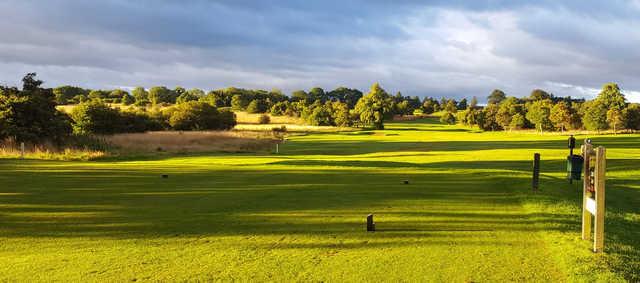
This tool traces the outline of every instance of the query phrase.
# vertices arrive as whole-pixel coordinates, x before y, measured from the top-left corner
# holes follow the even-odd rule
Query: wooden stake
[[[25,143],[23,142],[22,141],[20,145],[21,153],[20,157],[23,158],[24,158],[25,154]]]
[[[595,200],[596,204],[594,232],[594,252],[602,252],[604,248],[604,228],[605,206],[605,190],[606,168],[606,151],[604,147],[598,147],[596,151],[596,158],[595,185]]]
[[[367,217],[367,231],[370,232],[375,231],[375,224],[373,218],[373,214],[369,214]]]
[[[582,152],[584,161],[583,164],[584,179],[583,184],[583,201],[582,224],[582,240],[591,240],[591,229],[592,217],[590,213],[587,208],[587,200],[592,196],[589,189],[590,183],[590,161],[591,157],[592,145],[585,142],[582,147]]]
[[[540,160],[540,154],[538,153],[534,153],[533,173],[532,182],[532,189],[534,192],[538,191],[539,187],[539,180]]]

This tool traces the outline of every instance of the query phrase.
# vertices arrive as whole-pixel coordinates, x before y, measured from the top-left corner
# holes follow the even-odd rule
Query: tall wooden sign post
[[[584,160],[583,167],[584,165],[583,202],[582,225],[582,239],[587,240],[592,240],[592,222],[593,224],[593,232],[594,246],[593,251],[597,253],[603,251],[604,247],[604,227],[605,205],[605,189],[606,167],[606,152],[604,147],[598,147],[594,149],[589,140],[586,140],[582,147],[582,153]]]

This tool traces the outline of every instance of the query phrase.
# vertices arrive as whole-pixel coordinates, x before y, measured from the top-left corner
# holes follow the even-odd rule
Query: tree
[[[55,100],[57,104],[62,105],[70,103],[74,98],[78,96],[82,96],[87,97],[88,91],[82,88],[73,86],[66,85],[66,86],[57,87],[53,89],[53,93],[55,96]]]
[[[477,116],[477,123],[480,128],[484,130],[489,130],[493,131],[501,129],[501,126],[497,123],[496,118],[499,108],[498,104],[492,103],[486,106]]]
[[[346,102],[333,102],[332,107],[333,110],[332,115],[333,120],[335,125],[341,127],[347,127],[352,125],[352,121],[350,113],[349,106]]]
[[[110,107],[110,106],[99,100],[94,100],[75,106],[70,115],[73,120],[73,131],[77,134],[114,134],[120,132],[120,122],[119,124],[120,115],[118,110]]]
[[[476,96],[473,96],[470,102],[469,107],[471,109],[475,109],[478,105],[478,101]]]
[[[570,107],[564,101],[560,101],[553,106],[551,110],[549,118],[553,125],[557,128],[563,131],[571,127],[572,123],[573,116]]]
[[[135,100],[132,96],[127,94],[122,97],[121,102],[124,105],[130,105],[134,103],[135,101]]]
[[[457,112],[457,103],[452,99],[451,99],[447,101],[444,108],[445,111],[453,113]]]
[[[634,104],[630,104],[627,108],[623,110],[623,115],[625,118],[625,127],[629,129],[636,130],[640,130],[640,104],[632,103]]]
[[[603,101],[598,99],[593,100],[583,104],[583,115],[582,120],[583,124],[587,130],[593,130],[597,131],[604,130],[608,128],[607,117],[607,107]]]
[[[492,91],[492,92],[488,97],[488,104],[498,104],[504,100],[505,98],[506,100],[506,94],[502,91],[498,89],[496,89]]]
[[[265,113],[268,108],[268,106],[264,100],[256,100],[258,99],[251,101],[246,108],[246,111],[249,113]]]
[[[625,120],[623,116],[623,112],[615,108],[612,108],[607,111],[607,120],[608,124],[612,129],[613,127],[614,134],[617,134],[617,129],[618,129],[624,126],[624,124]]]
[[[319,87],[314,87],[309,91],[309,95],[313,102],[314,101],[318,100],[321,101],[323,103],[327,101],[328,100],[328,96],[327,95],[323,89]]]
[[[526,118],[534,124],[535,124],[537,129],[541,132],[546,129],[551,129],[552,125],[550,118],[552,104],[551,100],[537,100],[527,104],[527,109]]]
[[[468,103],[466,98],[464,98],[458,103],[457,108],[459,110],[464,110],[468,108]]]
[[[620,89],[618,85],[614,83],[608,83],[602,86],[602,90],[596,99],[601,101],[607,109],[616,109],[621,111],[625,108],[626,104],[626,100],[624,96],[620,91]]]
[[[175,103],[176,98],[172,91],[167,88],[164,86],[157,86],[150,88],[148,95],[150,101],[152,105],[156,105],[162,103]]]
[[[303,90],[295,90],[297,91],[293,91],[291,95],[291,98],[293,102],[302,101],[309,103],[311,102],[311,97]]]
[[[510,128],[508,129],[515,129],[517,130],[525,128],[527,123],[526,122],[525,116],[520,113],[516,113],[512,118],[510,123],[508,127]]]
[[[231,106],[233,110],[236,110],[241,111],[246,109],[249,103],[245,98],[244,96],[240,95],[236,94],[238,95],[234,95],[231,100]]]
[[[207,103],[196,101],[190,101],[175,106],[175,110],[171,114],[169,121],[171,127],[176,130],[227,130],[232,128],[235,124],[235,115],[221,112],[218,111],[217,108]]]
[[[361,98],[356,105],[355,110],[359,115],[360,119],[363,124],[372,125],[377,129],[384,129],[384,123],[383,121],[386,114],[391,111],[391,98],[385,90],[381,88],[379,84],[375,83],[370,89],[369,93]]]
[[[534,89],[531,93],[529,97],[529,99],[533,101],[544,100],[550,100],[552,99],[552,95],[551,95],[545,91],[540,89]]]
[[[182,91],[178,92],[174,91],[176,94],[179,93],[181,94],[176,98],[176,104],[184,103],[187,102],[192,101],[196,101],[203,97],[204,97],[204,91],[203,91],[199,89],[192,89],[188,91]]]
[[[447,124],[452,125],[456,123],[456,119],[452,112],[447,111],[447,112],[442,115],[440,119],[440,122]]]
[[[109,94],[109,92],[101,90],[91,90],[88,95],[88,98],[92,100],[102,100],[107,98]]]
[[[70,120],[68,116],[56,109],[55,97],[52,90],[40,88],[42,81],[35,79],[36,73],[29,73],[23,79],[23,89],[21,91],[14,87],[0,87],[0,139],[13,138],[18,142],[42,143],[47,142],[61,143],[71,132]]]
[[[142,87],[135,87],[131,92],[131,93],[135,99],[136,103],[142,103],[147,102],[149,101],[148,92]]]
[[[504,100],[499,104],[497,113],[496,114],[496,122],[504,129],[511,129],[511,125],[512,119],[516,114],[521,114],[523,111],[522,106],[519,102],[517,98],[513,97],[509,97]]]

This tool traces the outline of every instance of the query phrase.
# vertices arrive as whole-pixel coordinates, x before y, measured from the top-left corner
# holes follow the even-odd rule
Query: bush
[[[260,116],[258,121],[260,125],[261,124],[269,124],[270,122],[270,117],[268,115],[264,114]]]
[[[135,99],[131,96],[127,94],[122,97],[121,102],[124,105],[130,105],[134,103],[135,103]]]
[[[265,101],[261,100],[254,100],[249,103],[250,104],[246,107],[246,111],[249,113],[262,113],[266,112],[267,108],[267,104]]]
[[[176,130],[227,130],[232,128],[236,123],[236,118],[234,113],[227,111],[218,112],[217,108],[206,103],[197,101],[192,101],[177,105],[171,114],[169,121],[171,127]]]

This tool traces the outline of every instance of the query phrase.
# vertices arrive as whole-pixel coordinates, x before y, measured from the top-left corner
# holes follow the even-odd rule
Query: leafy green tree
[[[177,97],[176,102],[178,104],[183,103],[191,101],[196,101],[203,97],[204,97],[204,93],[202,90],[198,89],[190,89],[192,90],[181,92],[181,94]]]
[[[498,104],[492,103],[486,106],[477,116],[477,122],[479,127],[485,131],[489,130],[493,131],[502,129],[500,128],[502,127],[498,124],[496,119],[499,108]]]
[[[623,110],[623,115],[625,118],[625,127],[629,129],[636,130],[640,130],[640,104],[633,103],[627,106],[627,108]]]
[[[440,118],[440,122],[447,124],[452,125],[456,123],[456,119],[453,113],[448,111],[447,112],[443,114]]]
[[[330,126],[334,125],[333,120],[332,113],[329,105],[325,104],[317,106],[312,109],[310,114],[306,118],[307,122],[312,125],[317,126]],[[321,100],[316,100],[319,101]]]
[[[348,104],[344,102],[336,101],[337,102],[333,102],[332,107],[333,111],[332,112],[332,118],[335,125],[339,127],[347,127],[352,125],[352,118],[350,114],[350,110]]]
[[[625,119],[623,115],[623,112],[619,110],[616,108],[612,108],[607,111],[607,122],[609,126],[613,129],[615,135],[616,133],[617,135],[617,130],[624,126]]]
[[[453,113],[457,112],[457,103],[452,99],[451,99],[447,101],[444,108],[445,111]]]
[[[492,92],[488,97],[488,104],[496,104],[496,105],[503,101],[505,98],[506,100],[506,95],[502,90],[496,89],[492,91]]]
[[[540,89],[534,89],[531,93],[529,97],[529,99],[533,101],[544,100],[552,100],[552,95],[551,95],[545,91]]]
[[[522,104],[520,104],[517,98],[513,97],[508,97],[499,104],[497,112],[495,118],[497,123],[504,129],[511,129],[511,123],[514,115],[524,113],[523,109]]]
[[[361,98],[356,105],[355,110],[359,115],[362,123],[366,125],[374,125],[375,128],[380,130],[384,128],[384,122],[385,114],[391,111],[391,98],[385,90],[381,88],[379,84],[375,83],[371,88],[368,94]]]
[[[570,128],[572,124],[573,115],[570,107],[564,101],[560,101],[553,106],[551,110],[549,118],[553,125],[557,128],[563,131]]]
[[[464,110],[468,108],[468,103],[466,98],[464,98],[458,102],[457,109],[460,110]]]
[[[88,98],[92,100],[102,100],[108,98],[109,92],[102,90],[91,90],[88,95]]]
[[[88,91],[82,88],[73,86],[66,85],[66,86],[57,87],[53,89],[53,93],[55,96],[55,100],[57,104],[62,105],[70,103],[78,96],[87,97]]]
[[[217,110],[217,108],[207,103],[196,101],[191,101],[176,105],[169,119],[169,123],[172,128],[176,130],[227,130],[232,128],[235,124],[235,115],[229,115],[228,112],[224,113]]]
[[[118,110],[110,107],[110,106],[99,100],[92,100],[88,102],[80,104],[73,109],[70,116],[73,120],[73,129],[75,134],[114,134],[120,132],[121,126],[119,122],[120,118],[120,114]]]
[[[249,103],[245,98],[244,96],[240,95],[234,95],[231,100],[231,106],[233,110],[241,111],[246,109]]]
[[[551,100],[537,100],[527,104],[527,109],[526,118],[533,123],[540,132],[546,129],[552,129],[552,123],[550,119],[550,116],[552,104]]]
[[[432,98],[428,97],[430,98],[425,98],[422,104],[422,107],[423,113],[427,114],[431,114],[435,112],[437,107],[437,101],[436,101]]]
[[[622,94],[618,85],[614,83],[608,83],[602,86],[602,90],[596,99],[601,101],[607,109],[615,109],[621,111],[625,108],[626,104],[626,100],[623,94]]]
[[[157,105],[163,103],[175,103],[175,100],[173,92],[164,86],[155,86],[151,88],[150,87],[148,96],[150,101],[152,105]]]
[[[478,107],[478,101],[476,96],[473,96],[469,104],[469,108],[472,109],[474,109]]]
[[[270,114],[274,116],[281,116],[286,114],[289,107],[290,107],[290,103],[287,101],[280,101],[282,102],[278,102],[273,105],[270,110]]]
[[[42,81],[35,79],[36,73],[28,73],[23,80],[23,89],[21,91],[14,87],[0,87],[0,139],[13,138],[18,142],[37,143],[52,142],[60,144],[70,133],[71,131],[70,121],[67,115],[61,112],[56,110],[55,97],[52,90],[40,88]]]
[[[508,127],[510,128],[508,129],[516,129],[514,130],[524,129],[526,126],[526,120],[524,115],[520,113],[516,113],[512,118]]]
[[[149,100],[148,92],[142,87],[137,87],[133,89],[131,93],[135,99],[136,103],[141,103],[148,102]]]
[[[328,98],[333,101],[338,101],[346,103],[350,109],[355,107],[358,100],[363,96],[362,92],[356,89],[352,89],[344,87],[339,87],[334,90],[327,93]]]
[[[132,96],[127,94],[122,97],[121,102],[124,105],[130,105],[134,103],[135,101],[135,100]]]
[[[310,95],[308,94],[303,90],[295,90],[297,91],[293,91],[291,95],[291,98],[293,102],[302,101],[306,101],[304,102],[310,103],[311,101],[312,100]]]
[[[599,99],[594,100],[590,101],[583,104],[583,111],[582,120],[584,127],[588,130],[593,130],[597,131],[604,130],[608,128],[607,117],[607,113],[608,109],[606,105],[603,101]]]
[[[257,99],[250,102],[247,107],[246,110],[248,113],[265,113],[268,108],[268,107],[267,103],[263,100],[257,100]]]
[[[314,101],[318,100],[322,102],[323,103],[327,101],[328,100],[328,96],[327,95],[323,89],[319,87],[313,87],[309,92],[309,94],[310,98]]]

